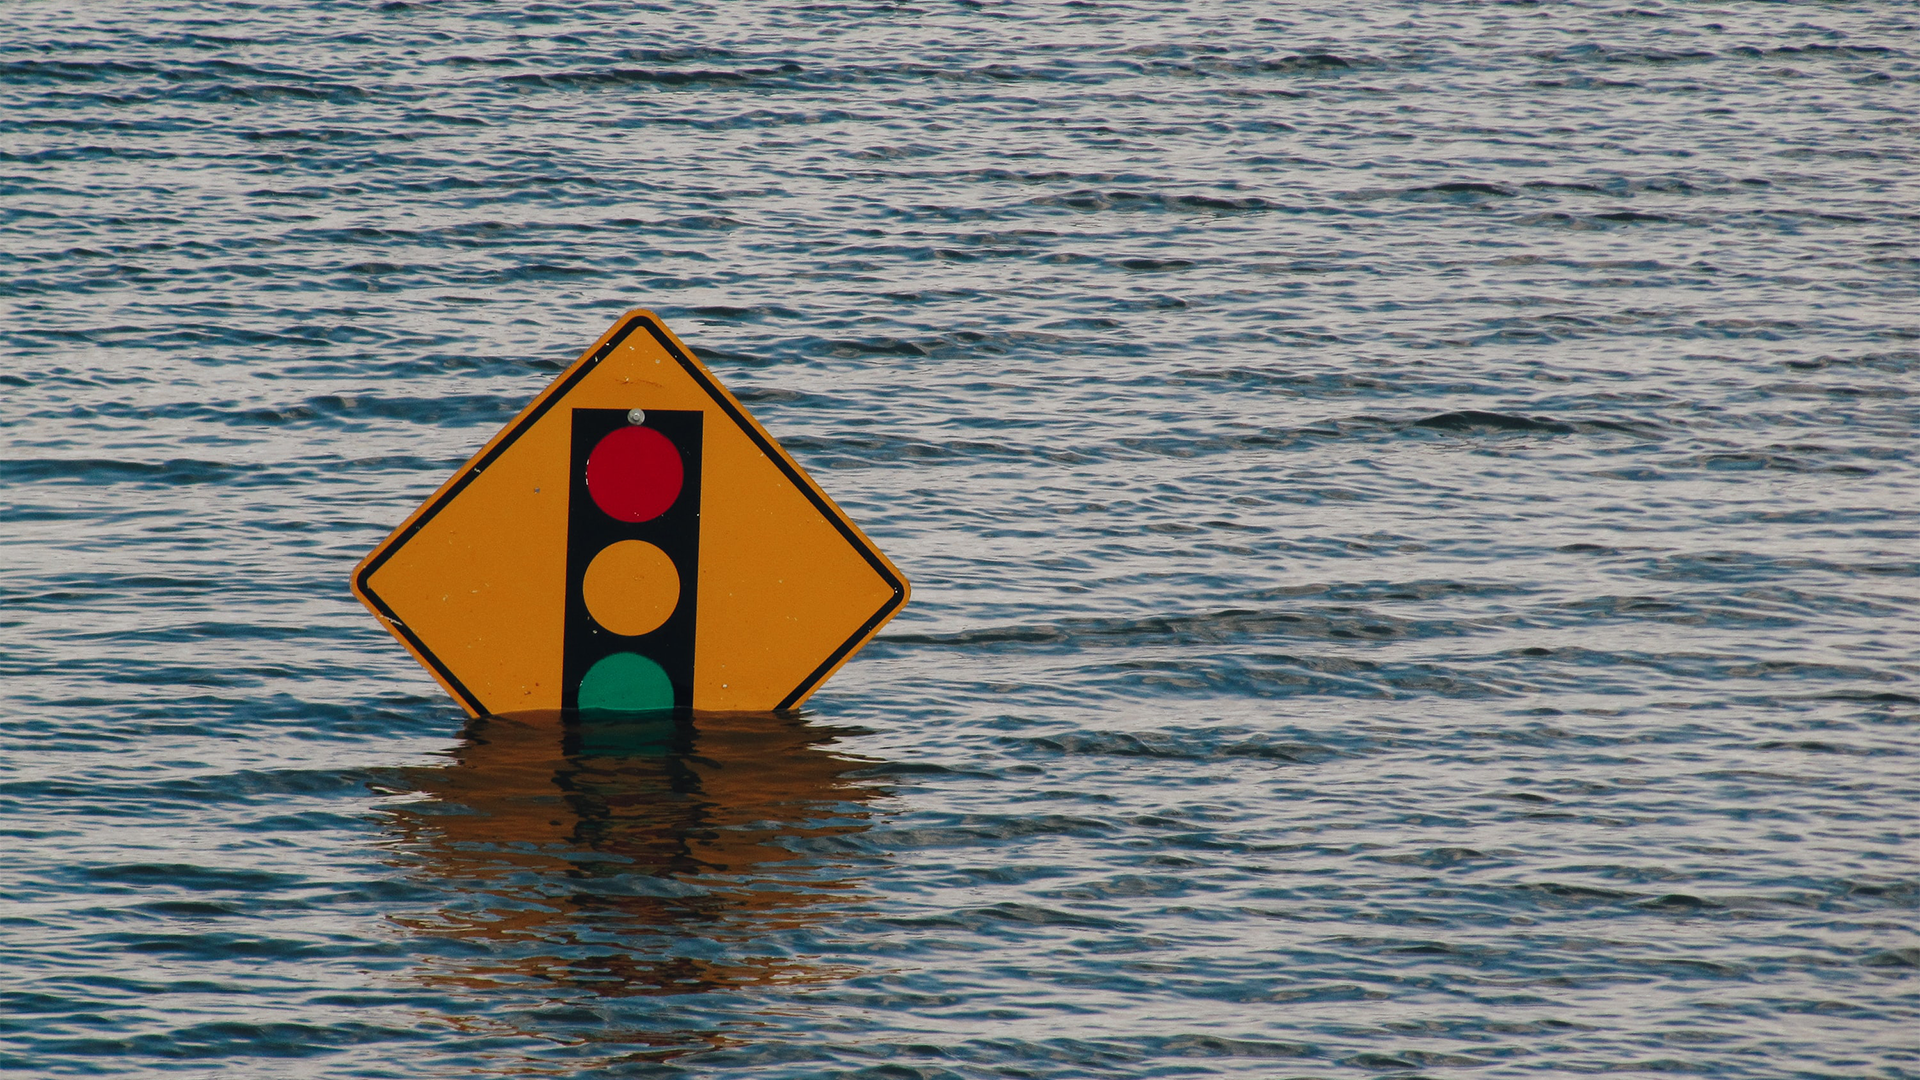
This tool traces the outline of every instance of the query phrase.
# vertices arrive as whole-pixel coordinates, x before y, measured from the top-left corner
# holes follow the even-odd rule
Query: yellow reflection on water
[[[876,788],[851,775],[872,764],[830,752],[832,732],[771,714],[701,714],[696,717],[584,719],[553,713],[526,713],[477,719],[447,766],[417,770],[412,783],[422,798],[390,810],[398,847],[411,870],[448,894],[435,909],[395,917],[404,927],[442,941],[424,977],[435,983],[481,989],[511,985],[619,996],[673,994],[834,979],[849,973],[807,957],[804,932],[858,898],[856,834],[866,830]]]

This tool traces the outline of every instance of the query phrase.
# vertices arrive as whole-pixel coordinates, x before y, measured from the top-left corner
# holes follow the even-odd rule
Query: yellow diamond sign
[[[651,312],[625,315],[357,566],[353,592],[472,715],[551,709],[642,711],[672,708],[755,711],[796,707],[876,633],[908,599],[906,578]]]

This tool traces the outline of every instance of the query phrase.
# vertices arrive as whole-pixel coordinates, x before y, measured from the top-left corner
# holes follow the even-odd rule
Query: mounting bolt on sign
[[[673,708],[738,711],[790,710],[804,700],[906,603],[906,579],[694,356],[649,312],[627,313],[356,567],[352,591],[472,715],[555,709],[636,712]]]

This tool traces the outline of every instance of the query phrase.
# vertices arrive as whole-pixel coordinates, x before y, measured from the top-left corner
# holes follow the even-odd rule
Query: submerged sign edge
[[[889,598],[773,708],[777,711],[794,708],[819,687],[906,602],[911,591],[905,579],[814,481],[650,311],[636,310],[625,313],[596,345],[559,376],[406,519],[359,562],[349,579],[352,592],[472,716],[490,715],[490,711],[426,645],[371,586],[371,577],[394,555],[578,383],[638,329],[643,328],[779,470],[892,590]]]

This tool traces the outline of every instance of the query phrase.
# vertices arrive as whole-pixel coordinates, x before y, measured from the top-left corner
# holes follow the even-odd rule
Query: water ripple
[[[1913,1075],[1920,908],[1913,732],[1920,721],[1916,365],[1915,17],[1905,5],[1307,7],[954,4],[217,6],[0,7],[0,530],[0,746],[0,964],[0,1070],[28,1075],[625,1076],[1494,1076],[1647,1071],[1725,1077]],[[622,310],[656,308],[914,579],[914,602],[798,716],[725,716],[621,728],[528,714],[469,723],[345,593],[347,569]]]

